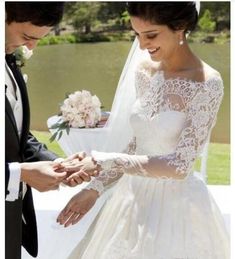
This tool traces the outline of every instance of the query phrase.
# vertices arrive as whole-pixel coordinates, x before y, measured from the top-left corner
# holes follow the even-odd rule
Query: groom
[[[5,2],[6,17],[5,26],[5,50],[6,54],[5,71],[5,159],[5,259],[17,259],[21,258],[21,245],[23,245],[30,255],[36,257],[38,250],[36,221],[31,189],[32,187],[40,191],[45,191],[56,189],[61,182],[66,182],[67,174],[60,163],[51,161],[58,159],[56,155],[46,149],[46,146],[38,142],[36,138],[29,132],[30,118],[29,103],[26,86],[20,70],[16,65],[15,57],[13,53],[19,47],[25,45],[29,49],[33,49],[41,38],[48,34],[53,27],[61,21],[64,7],[64,2]],[[86,180],[78,175],[77,182],[73,182],[73,186]],[[84,158],[77,155],[78,160]],[[88,177],[89,181],[92,172]]]

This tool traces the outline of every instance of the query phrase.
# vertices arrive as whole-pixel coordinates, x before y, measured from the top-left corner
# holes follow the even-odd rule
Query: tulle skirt
[[[198,178],[193,175],[183,180],[160,180],[146,177],[124,175],[115,188],[112,196],[106,203],[90,227],[84,239],[75,248],[69,258],[72,259],[132,259],[229,259],[229,239],[222,216],[218,208],[210,194],[205,184]]]

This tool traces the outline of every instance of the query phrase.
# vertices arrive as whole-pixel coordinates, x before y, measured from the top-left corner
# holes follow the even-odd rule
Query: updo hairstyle
[[[127,10],[130,16],[138,17],[139,18],[152,23],[152,24],[163,25],[167,25],[170,29],[174,31],[179,30],[184,30],[185,33],[187,33],[194,30],[196,26],[198,19],[198,13],[196,9],[196,4],[193,1],[189,2],[127,2]]]

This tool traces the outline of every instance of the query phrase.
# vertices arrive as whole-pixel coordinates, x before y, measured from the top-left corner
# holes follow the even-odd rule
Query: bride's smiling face
[[[180,40],[184,38],[182,30],[178,31],[174,31],[170,29],[167,25],[161,25],[153,24],[150,22],[137,17],[131,16],[131,24],[134,31],[139,41],[140,47],[142,50],[147,49],[153,61],[165,61],[174,56],[172,55],[177,55],[178,51],[181,46],[179,44]]]

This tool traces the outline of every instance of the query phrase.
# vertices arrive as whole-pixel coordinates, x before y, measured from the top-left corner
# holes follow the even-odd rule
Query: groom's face
[[[18,22],[13,22],[9,24],[5,23],[5,50],[6,54],[10,54],[14,52],[17,48],[23,45],[27,46],[30,50],[34,48],[37,44],[38,40],[39,40],[48,34],[52,28],[53,27],[43,26],[36,26],[30,23],[31,22],[16,23]]]

